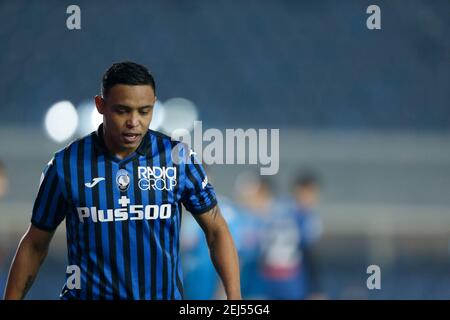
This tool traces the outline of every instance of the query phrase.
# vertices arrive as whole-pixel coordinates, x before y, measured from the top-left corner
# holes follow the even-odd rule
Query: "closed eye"
[[[151,109],[150,107],[144,107],[146,108],[141,108],[139,111],[139,112],[141,115],[145,115],[149,114],[149,113]]]
[[[115,112],[118,114],[123,114],[130,111],[130,108],[129,108],[125,106],[115,106],[114,111]]]

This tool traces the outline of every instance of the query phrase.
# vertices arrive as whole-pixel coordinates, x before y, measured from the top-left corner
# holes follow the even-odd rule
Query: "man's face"
[[[119,84],[112,87],[104,98],[97,96],[95,98],[97,109],[103,116],[105,139],[108,144],[117,152],[126,151],[134,151],[140,144],[149,127],[152,117],[153,107],[156,101],[156,97],[154,91],[150,85],[125,85]]]
[[[315,185],[309,185],[307,186],[300,186],[296,187],[295,194],[296,200],[303,206],[307,208],[314,208],[317,204],[319,200],[319,191],[317,186]]]

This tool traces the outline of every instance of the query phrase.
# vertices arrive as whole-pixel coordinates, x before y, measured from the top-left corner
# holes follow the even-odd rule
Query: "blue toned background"
[[[272,178],[277,196],[290,194],[292,180],[302,166],[313,167],[324,181],[317,213],[323,224],[323,232],[318,247],[321,283],[328,298],[395,299],[450,299],[450,89],[450,37],[450,1],[376,1],[381,9],[381,30],[367,30],[366,25],[368,1],[256,1],[76,1],[81,10],[81,30],[67,30],[66,25],[68,1],[0,1],[0,159],[5,166],[9,184],[0,198],[0,289],[2,293],[10,262],[21,236],[26,230],[41,171],[55,151],[82,134],[78,131],[59,143],[50,139],[44,127],[46,112],[56,101],[69,100],[78,111],[99,92],[101,75],[115,61],[132,60],[148,66],[155,75],[161,108],[169,107],[169,99],[179,97],[189,100],[204,128],[280,128],[280,172]],[[28,299],[56,299],[63,284],[66,260],[63,224],[53,241],[49,255],[29,295]],[[239,189],[234,177],[255,166],[213,165],[209,168],[216,190],[233,201]],[[372,264],[380,265],[382,272],[382,290],[366,289],[366,267]],[[79,127],[91,121],[80,116]]]

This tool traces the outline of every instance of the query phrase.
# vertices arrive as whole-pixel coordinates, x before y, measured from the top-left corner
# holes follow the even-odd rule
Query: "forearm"
[[[228,299],[231,300],[236,300],[241,299],[240,284],[239,265],[237,252],[231,236],[226,226],[223,226],[208,238],[208,244],[210,251],[211,259],[221,279]]]
[[[12,263],[4,295],[5,300],[18,300],[24,298],[31,286],[37,274],[39,269],[47,254],[47,248],[38,248],[28,241],[26,237],[22,239]]]

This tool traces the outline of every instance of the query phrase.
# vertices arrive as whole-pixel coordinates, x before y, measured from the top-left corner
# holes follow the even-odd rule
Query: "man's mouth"
[[[142,134],[134,133],[123,133],[122,136],[125,141],[125,142],[129,143],[133,143],[137,141],[141,135]]]

